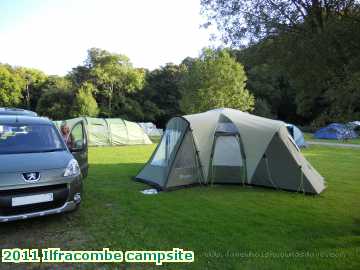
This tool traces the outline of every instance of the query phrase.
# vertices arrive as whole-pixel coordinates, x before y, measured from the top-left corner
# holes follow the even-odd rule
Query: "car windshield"
[[[66,149],[64,144],[60,136],[54,127],[50,125],[34,125],[0,124],[0,154],[8,154],[31,153],[62,151]]]

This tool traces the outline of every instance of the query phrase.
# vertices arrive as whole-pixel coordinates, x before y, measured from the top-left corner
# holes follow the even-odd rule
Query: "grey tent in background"
[[[66,123],[70,128],[79,121],[82,120],[84,121],[88,136],[89,146],[109,146],[126,145],[147,144],[151,144],[152,142],[142,129],[137,123],[128,121],[118,118],[110,118],[106,119],[100,118],[80,117],[82,118],[77,118],[66,120]],[[55,125],[59,128],[63,121],[54,121]]]
[[[287,190],[298,191],[314,194],[318,194],[325,189],[324,179],[306,160],[302,155],[287,130],[285,123],[256,116],[233,109],[218,109],[202,113],[172,118],[168,123],[161,141],[149,161],[136,177],[136,179],[156,186],[164,190],[177,187],[198,184],[219,184],[226,183],[264,186]]]

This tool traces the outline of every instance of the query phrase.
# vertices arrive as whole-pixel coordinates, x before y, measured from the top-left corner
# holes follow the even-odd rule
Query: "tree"
[[[36,69],[21,67],[16,67],[15,72],[23,79],[25,83],[23,91],[23,102],[22,106],[28,108],[26,109],[35,110],[36,106],[39,99],[42,94],[43,86],[47,79],[47,76],[41,71]]]
[[[94,97],[93,98],[93,93],[95,90],[94,86],[90,83],[84,83],[80,88],[77,93],[75,97],[75,99],[71,115],[74,117],[84,116],[95,117],[99,114],[99,109],[96,101]]]
[[[200,112],[219,107],[228,107],[245,111],[252,111],[254,107],[254,97],[250,94],[246,88],[246,75],[243,66],[235,61],[227,51],[213,51],[205,49],[199,59],[196,60],[186,74],[182,82],[182,88],[183,94],[181,102],[182,109],[187,113],[193,113]]]
[[[303,117],[297,113],[297,106],[296,101],[297,89],[294,87],[293,82],[289,76],[287,66],[275,61],[274,54],[278,60],[278,55],[275,50],[274,46],[274,42],[270,40],[266,40],[246,48],[238,50],[231,50],[231,54],[236,60],[244,65],[248,80],[247,81],[247,88],[256,98],[254,113],[258,115],[276,119],[280,119],[287,122],[296,123],[303,123]]]
[[[12,67],[8,65],[4,65],[0,64],[0,106],[9,107],[14,106],[18,106],[21,102],[23,95],[22,93],[25,85],[25,81],[14,71]]]
[[[320,35],[328,25],[332,24],[334,18],[352,17],[351,15],[359,12],[359,2],[355,0],[335,0],[331,1],[313,0],[231,0],[227,1],[219,0],[201,0],[202,9],[202,13],[207,16],[208,21],[205,25],[206,27],[212,24],[216,24],[222,35],[223,40],[237,46],[244,44],[244,41],[253,43],[269,36],[278,36],[284,33],[290,33],[302,35],[307,32],[316,33]]]
[[[168,62],[166,65],[158,69],[153,70],[146,75],[146,81],[144,90],[139,93],[143,94],[143,103],[146,107],[143,108],[152,112],[153,112],[153,118],[158,126],[164,127],[166,123],[170,118],[183,114],[183,113],[180,107],[181,94],[180,87],[180,83],[185,73],[186,69],[186,65],[176,65]]]
[[[89,70],[90,79],[98,91],[96,93],[101,105],[105,105],[102,108],[102,113],[107,116],[113,116],[113,103],[120,102],[124,95],[128,93],[132,93],[142,88],[144,81],[144,71],[140,69],[134,69],[128,58],[124,55],[111,53],[97,48],[91,48],[88,53],[88,57],[85,63],[87,70]],[[84,69],[82,74],[86,73],[86,69]]]
[[[39,100],[36,111],[41,115],[48,117],[54,120],[59,120],[68,119],[72,117],[70,112],[72,108],[72,104],[74,97],[73,93],[70,91],[66,91],[59,89],[52,89],[45,92]]]
[[[55,75],[49,75],[43,86],[43,89],[44,91],[52,89],[70,90],[74,88],[74,86],[71,80],[69,80],[66,76],[64,77],[59,76]]]
[[[313,121],[325,123],[332,121],[347,121],[357,113],[357,106],[350,106],[350,111],[346,110],[346,105],[341,102],[344,96],[353,96],[354,88],[348,83],[360,70],[360,58],[358,52],[360,48],[360,8],[359,1],[347,0],[322,1],[318,0],[311,1],[303,0],[265,0],[245,1],[231,0],[227,1],[215,0],[202,0],[202,12],[208,16],[208,24],[216,24],[221,33],[223,40],[235,47],[241,47],[245,44],[250,44],[246,50],[256,61],[256,65],[269,64],[271,68],[278,67],[288,80],[288,90],[280,94],[290,96],[296,107],[296,119],[300,119],[302,124],[308,124]],[[343,104],[344,108],[340,109],[338,104]]]
[[[63,77],[55,76],[49,76],[48,80],[45,82],[44,87],[43,93],[41,97],[38,102],[36,110],[40,115],[46,116],[54,120],[59,120],[68,119],[72,117],[71,113],[74,102],[75,96],[75,92],[73,91],[73,87],[72,82]]]
[[[256,100],[255,107],[253,113],[254,114],[262,117],[271,118],[275,118],[272,112],[269,104],[265,99],[257,98]]]

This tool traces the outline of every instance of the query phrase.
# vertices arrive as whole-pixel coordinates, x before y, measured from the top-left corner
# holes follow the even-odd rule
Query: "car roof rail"
[[[32,111],[18,108],[4,107],[0,107],[0,115],[19,115],[30,116],[37,117],[38,115],[37,113]]]

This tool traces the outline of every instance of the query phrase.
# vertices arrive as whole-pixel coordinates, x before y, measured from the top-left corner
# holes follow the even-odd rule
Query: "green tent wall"
[[[82,120],[84,121],[88,136],[89,146],[112,146],[127,145],[148,144],[152,143],[148,136],[144,132],[142,128],[136,123],[128,121],[118,118],[108,118],[106,119],[102,118],[81,117],[65,120],[67,124],[70,128],[78,122]],[[54,123],[59,129],[63,121],[62,121],[54,121]]]

